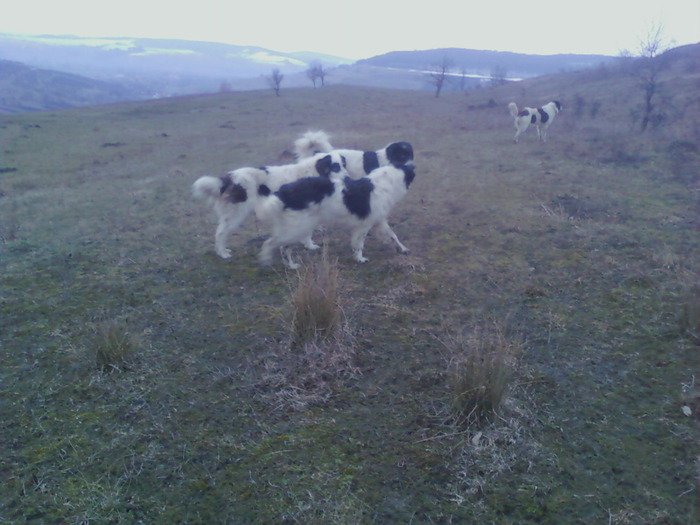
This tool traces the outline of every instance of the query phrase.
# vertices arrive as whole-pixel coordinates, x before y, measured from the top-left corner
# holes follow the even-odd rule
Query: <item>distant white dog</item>
[[[256,209],[259,218],[270,223],[272,227],[272,235],[263,244],[259,257],[261,264],[271,265],[276,248],[281,248],[284,265],[293,269],[299,266],[291,260],[291,245],[308,238],[316,228],[339,226],[351,229],[351,244],[355,261],[368,262],[363,253],[364,243],[369,230],[376,226],[383,230],[390,229],[386,221],[393,207],[406,195],[415,175],[413,165],[396,167],[388,166],[378,168],[369,175],[360,179],[316,177],[306,178],[282,186],[278,191],[271,193],[265,186],[261,186],[261,194]]]
[[[295,164],[258,168],[246,167],[235,170],[222,177],[202,176],[194,182],[192,190],[195,197],[209,199],[218,217],[218,224],[215,235],[215,251],[221,258],[231,258],[231,252],[226,246],[227,238],[255,209],[255,204],[259,197],[258,187],[263,184],[271,191],[277,191],[282,185],[302,178],[322,176],[326,180],[332,176],[344,177],[348,175],[344,159],[336,152],[318,154],[304,159]],[[319,248],[312,240],[310,231],[308,237],[299,240],[310,250]]]
[[[297,159],[303,159],[321,152],[331,152],[338,153],[346,160],[346,167],[350,177],[354,179],[358,179],[367,176],[379,167],[388,166],[400,167],[412,164],[414,157],[413,146],[407,142],[394,142],[376,151],[366,151],[350,149],[335,149],[330,142],[330,138],[326,132],[319,130],[307,132],[294,142],[294,151]],[[401,253],[408,253],[409,249],[402,244],[385,218],[377,224],[377,230],[391,239],[396,244],[397,250]]]
[[[513,141],[517,144],[519,135],[525,132],[531,124],[536,126],[539,140],[546,142],[547,130],[556,116],[564,107],[557,101],[552,101],[540,108],[532,108],[526,107],[519,111],[516,103],[512,102],[509,105],[509,109],[512,116],[515,120],[516,133]]]

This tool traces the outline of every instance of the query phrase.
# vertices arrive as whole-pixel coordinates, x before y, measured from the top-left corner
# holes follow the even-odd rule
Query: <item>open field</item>
[[[669,110],[659,124],[642,135],[632,117],[643,95],[635,77],[604,70],[555,76],[499,87],[445,95],[345,87],[236,93],[0,117],[0,451],[0,523],[87,523],[370,524],[409,523],[687,524],[698,522],[698,381],[700,117],[699,69],[691,63],[665,72],[662,95]],[[354,263],[345,233],[316,234],[338,266],[338,299],[344,315],[346,358],[325,366],[290,348],[294,272],[257,266],[256,256],[266,232],[252,219],[230,241],[234,257],[224,261],[213,254],[214,214],[190,196],[190,184],[201,174],[220,174],[235,167],[288,162],[292,141],[307,129],[326,129],[337,147],[375,149],[395,140],[409,140],[415,147],[417,178],[389,222],[412,253],[401,256],[372,236],[366,242],[367,265]],[[450,369],[457,356],[451,341],[495,333],[518,350],[502,410],[493,421],[480,427],[459,425],[451,415]],[[507,102],[537,106],[556,98],[565,105],[543,145],[530,129],[515,146]],[[321,256],[298,248],[294,254],[311,265]]]

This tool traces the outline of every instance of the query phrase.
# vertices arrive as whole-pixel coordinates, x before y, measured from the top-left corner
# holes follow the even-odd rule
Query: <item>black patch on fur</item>
[[[335,187],[333,183],[329,178],[323,177],[308,177],[283,185],[275,194],[283,203],[285,209],[302,210],[309,208],[311,204],[320,202],[334,193]]]
[[[563,107],[560,102],[555,100],[556,101],[553,101],[557,108],[557,110],[558,112],[562,110]]]
[[[404,171],[404,181],[408,190],[416,175],[414,166],[408,165],[404,166],[399,167]]]
[[[263,166],[264,167],[259,167],[258,169],[265,172],[267,174],[269,174],[269,169],[267,167]]]
[[[518,113],[518,117],[522,117],[527,116],[530,114],[529,111],[530,110],[524,109]]]
[[[537,114],[535,113],[533,113],[531,117],[531,124],[535,124],[537,121]]]
[[[247,192],[244,187],[239,184],[233,183],[230,177],[220,177],[222,184],[220,190],[220,195],[222,196],[226,195],[226,199],[230,202],[235,204],[236,203],[245,202],[247,199]]]
[[[386,147],[386,152],[387,158],[392,165],[396,167],[402,166],[413,160],[414,157],[412,145],[407,142],[395,142]]]
[[[379,167],[379,163],[378,156],[376,152],[367,151],[363,153],[363,168],[365,173],[368,174]]]
[[[330,155],[326,155],[320,159],[316,162],[315,168],[320,177],[330,177],[330,173],[339,173],[342,169],[340,164],[336,162],[335,163]]]
[[[541,108],[537,108],[539,109],[537,110],[540,116],[540,119],[542,123],[546,123],[549,119],[550,118],[548,113]]]
[[[258,187],[258,194],[265,197],[270,196],[271,192],[270,188],[266,185],[263,184]]]
[[[354,180],[345,176],[344,183],[345,187],[343,190],[343,201],[349,212],[361,219],[366,218],[371,212],[370,199],[374,186],[371,180],[367,178],[358,179]]]

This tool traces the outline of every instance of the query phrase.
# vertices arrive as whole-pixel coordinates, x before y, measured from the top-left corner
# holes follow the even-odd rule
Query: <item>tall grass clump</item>
[[[138,347],[137,339],[130,333],[124,324],[113,321],[104,323],[98,327],[95,339],[94,350],[95,364],[101,371],[121,370],[129,363],[134,356]]]
[[[296,286],[292,293],[292,307],[293,311],[292,328],[292,348],[298,348],[305,344],[330,340],[337,336],[342,324],[342,312],[338,303],[338,278],[339,274],[337,260],[331,260],[324,245],[321,256],[320,261],[305,265],[299,271]]]
[[[481,427],[493,421],[500,412],[506,397],[508,388],[514,369],[514,364],[519,344],[510,341],[498,326],[487,329],[481,328],[457,335],[451,335],[444,343],[450,354],[448,369],[448,375],[451,392],[450,397],[450,409],[451,421],[460,426],[472,426]]]
[[[339,291],[339,273],[337,259],[330,259],[324,246],[319,260],[302,266],[298,271],[290,289],[290,302],[292,313],[290,345],[270,354],[262,360],[264,370],[260,379],[255,386],[259,395],[278,409],[304,410],[311,405],[318,405],[328,400],[344,380],[355,377],[359,371],[353,363],[355,354],[354,343],[345,323],[338,299]]]

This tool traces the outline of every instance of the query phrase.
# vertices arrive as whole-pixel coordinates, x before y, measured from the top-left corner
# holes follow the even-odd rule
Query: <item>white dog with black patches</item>
[[[255,205],[259,197],[258,187],[264,184],[270,191],[276,191],[285,184],[307,177],[323,177],[325,181],[332,176],[344,177],[348,175],[344,160],[340,154],[332,152],[314,155],[304,159],[295,164],[258,168],[246,167],[235,170],[222,177],[206,176],[201,177],[194,182],[192,190],[195,197],[207,199],[212,205],[218,217],[218,224],[215,235],[215,251],[222,258],[231,258],[231,252],[226,246],[228,237],[255,209]],[[299,240],[309,249],[319,248],[312,240],[310,231],[308,237]]]
[[[354,179],[359,179],[367,176],[379,167],[390,166],[399,167],[413,164],[414,154],[412,145],[406,141],[392,143],[376,151],[366,151],[350,149],[335,149],[330,142],[330,138],[326,132],[320,131],[308,131],[294,142],[294,151],[297,159],[303,159],[321,152],[331,152],[338,153],[346,160],[346,168],[350,177]],[[409,253],[408,248],[402,244],[385,218],[377,224],[377,230],[384,235],[388,236],[396,244],[397,250],[401,253]]]
[[[525,132],[531,124],[536,126],[539,140],[546,142],[547,131],[555,117],[563,108],[559,101],[553,101],[539,108],[532,108],[526,107],[519,111],[515,102],[509,103],[509,109],[512,116],[515,120],[516,133],[513,141],[517,144],[519,135]]]
[[[273,194],[265,186],[261,186],[261,196],[256,209],[259,218],[270,223],[272,227],[272,234],[263,244],[259,257],[260,262],[265,265],[272,264],[275,249],[280,248],[285,266],[293,269],[299,266],[291,260],[291,245],[306,239],[316,228],[340,226],[351,230],[351,246],[355,260],[362,263],[369,261],[363,254],[364,243],[369,230],[376,226],[385,230],[390,227],[386,221],[392,209],[406,194],[415,177],[413,165],[396,167],[391,165],[375,169],[368,176],[357,179],[330,177],[316,177],[306,178],[284,185]]]

